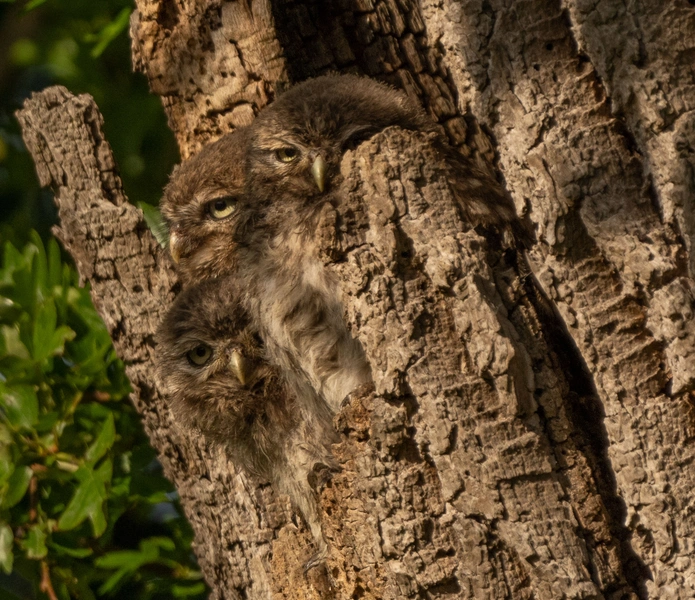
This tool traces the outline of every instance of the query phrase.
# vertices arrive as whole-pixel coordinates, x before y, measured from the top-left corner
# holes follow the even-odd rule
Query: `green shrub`
[[[75,598],[127,597],[142,600],[164,598],[204,598],[207,590],[190,552],[191,531],[175,502],[175,491],[165,479],[144,434],[137,415],[127,399],[129,385],[104,325],[93,307],[87,289],[79,287],[74,269],[62,263],[57,243],[52,238],[45,247],[36,233],[22,252],[6,243],[0,273],[0,597],[5,598]]]

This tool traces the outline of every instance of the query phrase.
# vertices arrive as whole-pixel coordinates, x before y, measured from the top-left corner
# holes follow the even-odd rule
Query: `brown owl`
[[[241,215],[249,213],[238,209],[244,189],[244,166],[248,129],[239,129],[202,148],[200,152],[174,169],[160,204],[162,214],[170,228],[170,252],[184,285],[208,278],[217,277],[234,269],[237,243],[245,224]]]
[[[314,240],[318,216],[325,203],[339,204],[340,164],[344,152],[389,126],[431,132],[436,146],[441,150],[442,165],[451,172],[450,178],[464,218],[474,226],[515,230],[517,221],[513,202],[496,181],[488,174],[447,144],[436,125],[402,93],[376,81],[351,75],[330,75],[307,81],[291,89],[262,111],[250,127],[246,167],[246,196],[253,198],[254,229],[249,234],[242,276],[248,288],[249,309],[256,319],[271,356],[283,369],[300,368],[333,410],[337,409],[344,397],[359,385],[370,381],[371,374],[360,345],[346,330],[338,286],[320,262]]]
[[[246,190],[257,202],[265,206],[264,225],[283,232],[289,224],[299,231],[315,216],[322,203],[336,201],[332,196],[340,182],[340,163],[345,150],[353,148],[390,125],[410,130],[430,132],[442,156],[442,164],[451,174],[449,178],[464,218],[471,225],[513,229],[524,238],[527,234],[516,228],[518,221],[512,199],[488,172],[453,148],[446,141],[440,128],[402,92],[371,79],[352,75],[329,75],[306,81],[294,87],[262,111],[250,129],[247,153]]]
[[[199,431],[209,440],[224,447],[231,459],[248,473],[269,482],[281,493],[287,494],[307,522],[319,548],[319,557],[325,550],[315,499],[308,477],[318,464],[334,468],[330,445],[337,441],[329,410],[305,410],[292,393],[282,373],[267,361],[264,348],[249,317],[239,302],[241,292],[234,277],[202,282],[181,293],[158,329],[156,350],[157,378],[161,390],[167,395],[172,412],[179,423]],[[308,388],[304,394],[314,393]]]

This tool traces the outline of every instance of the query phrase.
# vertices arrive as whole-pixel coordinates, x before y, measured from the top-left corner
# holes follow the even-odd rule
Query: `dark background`
[[[94,97],[104,117],[106,136],[114,151],[128,197],[133,204],[141,201],[156,205],[171,168],[178,159],[178,153],[159,99],[149,94],[145,77],[132,72],[128,31],[128,19],[132,6],[131,0],[35,0],[28,2],[0,2],[0,242],[8,240],[21,248],[28,239],[29,231],[35,228],[45,240],[56,218],[50,191],[39,188],[32,161],[24,148],[14,113],[31,93],[54,84],[64,85],[73,93],[88,93]]]

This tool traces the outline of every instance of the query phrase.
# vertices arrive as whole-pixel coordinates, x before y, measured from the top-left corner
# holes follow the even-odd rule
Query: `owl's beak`
[[[327,164],[321,154],[318,154],[314,160],[313,164],[311,168],[311,172],[313,176],[317,186],[320,192],[324,192],[325,182],[325,176],[327,169]]]
[[[179,263],[181,255],[181,240],[180,236],[175,232],[177,231],[172,230],[169,237],[169,248],[170,254],[175,264]]]
[[[242,386],[245,386],[249,378],[249,366],[248,362],[241,353],[236,350],[232,352],[229,365],[232,372],[238,379]]]

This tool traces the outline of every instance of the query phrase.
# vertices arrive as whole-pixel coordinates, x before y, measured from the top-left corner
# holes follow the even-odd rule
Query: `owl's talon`
[[[303,571],[305,574],[312,569],[316,568],[320,566],[324,565],[328,555],[328,547],[324,540],[318,545],[320,546],[316,553],[311,556],[304,566]]]
[[[375,392],[375,386],[373,382],[367,382],[360,385],[353,390],[344,397],[340,404],[340,409],[342,409],[349,405],[355,398],[359,398],[367,396]]]
[[[322,463],[316,463],[307,476],[308,482],[311,488],[318,492],[319,492],[332,480],[334,475],[340,471],[340,467],[336,464],[329,465]]]

